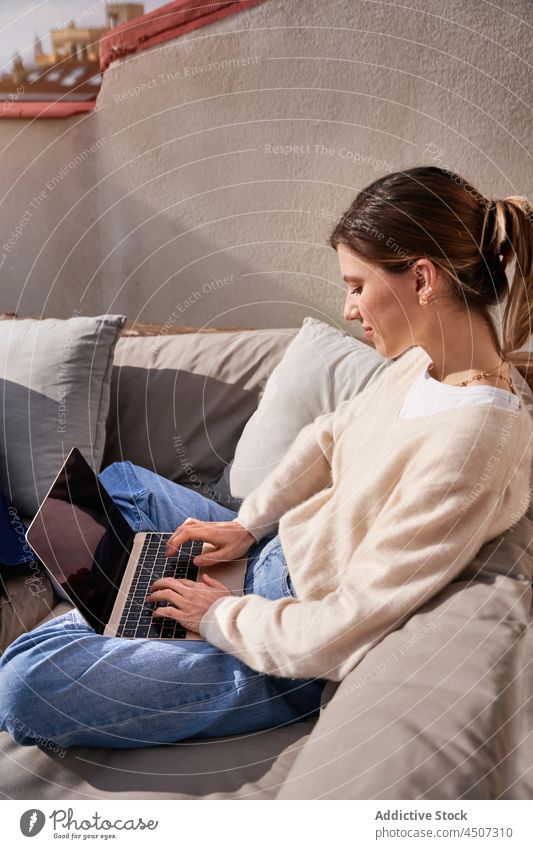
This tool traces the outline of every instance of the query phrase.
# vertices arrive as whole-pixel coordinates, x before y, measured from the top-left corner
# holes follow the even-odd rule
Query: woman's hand
[[[220,582],[203,573],[200,580],[196,582],[187,579],[161,578],[155,581],[149,588],[150,593],[146,598],[147,602],[166,601],[172,606],[161,606],[154,609],[152,617],[165,617],[177,620],[184,627],[191,631],[198,632],[201,619],[215,601],[222,597],[232,595],[231,591]]]
[[[255,540],[252,534],[236,521],[210,522],[189,518],[177,527],[167,544],[165,553],[167,557],[175,554],[179,546],[189,540],[199,540],[212,545],[213,549],[196,556],[192,561],[195,566],[209,566],[237,559],[246,554]]]

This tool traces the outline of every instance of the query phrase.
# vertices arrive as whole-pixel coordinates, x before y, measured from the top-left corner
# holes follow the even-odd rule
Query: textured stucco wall
[[[61,316],[117,310],[147,321],[246,326],[297,326],[308,313],[345,327],[341,312],[344,294],[335,253],[326,244],[335,217],[347,207],[358,190],[388,171],[436,161],[469,177],[481,190],[498,197],[517,192],[532,197],[530,48],[533,5],[529,0],[500,0],[498,7],[483,0],[411,0],[407,3],[347,0],[269,0],[258,7],[167,44],[116,63],[106,74],[96,113],[68,121],[0,122],[2,220],[0,244],[4,245],[25,214],[23,231],[9,251],[1,250],[2,309]],[[50,192],[45,185],[63,169],[68,171]],[[26,216],[34,197],[45,190],[43,201]],[[275,146],[302,146],[293,152],[275,152]]]

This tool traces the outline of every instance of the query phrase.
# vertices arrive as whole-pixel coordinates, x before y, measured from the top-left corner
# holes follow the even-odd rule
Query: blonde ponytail
[[[504,356],[522,371],[533,368],[533,351],[517,351],[527,344],[533,333],[533,208],[525,197],[511,196],[496,202],[496,224],[495,243],[498,253],[504,253],[504,261],[515,258],[515,268],[506,303],[503,321],[503,344],[502,349]]]

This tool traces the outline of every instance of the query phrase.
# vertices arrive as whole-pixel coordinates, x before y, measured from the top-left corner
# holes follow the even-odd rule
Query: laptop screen
[[[94,629],[99,633],[103,633],[115,601],[131,550],[135,534],[107,493],[78,449],[73,448],[29,528],[25,537],[29,544],[53,578]]]

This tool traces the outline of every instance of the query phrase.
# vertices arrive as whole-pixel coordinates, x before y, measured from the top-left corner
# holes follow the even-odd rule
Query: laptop
[[[166,640],[186,639],[204,640],[199,634],[185,629],[177,620],[167,617],[152,617],[155,606],[169,606],[167,601],[145,602],[149,587],[159,577],[172,577],[199,580],[205,567],[195,567],[192,561],[196,555],[216,549],[212,544],[196,540],[188,541],[180,546],[175,556],[165,557],[166,544],[175,529],[164,532],[134,532],[80,451],[75,446],[70,452],[26,532],[26,540],[46,570],[58,594],[71,602],[97,633],[130,639],[143,638]],[[218,564],[211,572],[236,595],[243,595],[247,557]]]

